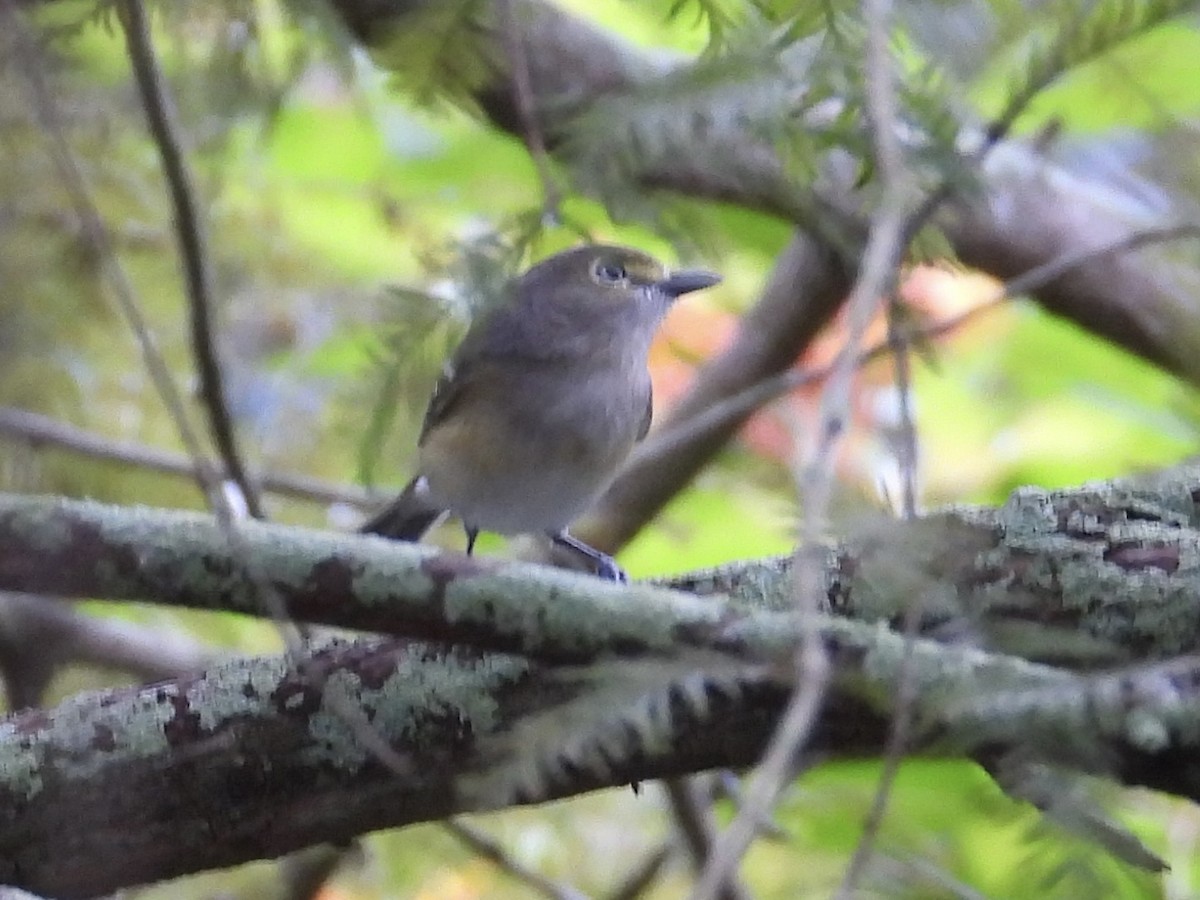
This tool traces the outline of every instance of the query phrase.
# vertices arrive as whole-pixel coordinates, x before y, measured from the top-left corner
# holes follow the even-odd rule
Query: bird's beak
[[[681,270],[672,273],[666,278],[656,283],[657,289],[670,297],[675,298],[684,294],[704,289],[716,285],[723,279],[719,276],[713,273],[701,270]]]

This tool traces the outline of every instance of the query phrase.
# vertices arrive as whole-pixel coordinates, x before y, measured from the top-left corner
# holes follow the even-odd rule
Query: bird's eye
[[[602,283],[613,284],[618,284],[625,281],[627,277],[627,273],[625,267],[618,263],[607,261],[598,261],[595,266],[594,270],[597,280]]]

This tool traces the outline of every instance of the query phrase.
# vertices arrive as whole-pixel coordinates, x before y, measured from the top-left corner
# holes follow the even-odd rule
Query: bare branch
[[[702,873],[708,864],[717,833],[717,824],[711,808],[711,799],[707,792],[699,789],[695,777],[663,780],[663,785],[678,829],[683,838],[694,869],[698,875]],[[739,900],[750,896],[744,887],[732,875],[729,880],[720,886],[717,893],[718,900]]]
[[[670,844],[664,843],[650,853],[636,866],[631,870],[626,879],[618,888],[608,895],[607,900],[634,900],[643,895],[658,878],[672,854]]]
[[[182,260],[190,312],[192,346],[212,437],[229,478],[237,485],[250,516],[262,519],[263,513],[258,493],[247,474],[240,455],[230,414],[210,314],[214,301],[213,278],[205,227],[196,197],[196,191],[179,138],[175,112],[156,60],[141,0],[120,0],[117,6],[135,79],[155,145],[158,149],[174,209],[173,218]]]
[[[493,863],[501,870],[540,896],[553,900],[583,900],[584,895],[575,889],[557,884],[524,865],[507,853],[501,845],[481,830],[459,819],[450,819],[443,823],[443,828],[475,853]]]
[[[82,663],[131,673],[140,681],[151,681],[199,670],[216,655],[184,635],[173,631],[149,628],[130,622],[102,619],[81,614],[69,604],[49,598],[22,594],[0,593],[0,666],[10,710],[16,710],[41,705],[45,691],[60,668],[73,663]]]
[[[935,223],[945,231],[960,259],[1000,278],[1012,278],[1048,262],[1162,226],[1159,218],[1110,185],[1070,174],[1017,142],[1000,142],[987,154],[979,195],[939,203]],[[1148,255],[1092,260],[1067,278],[1045,283],[1035,297],[1047,309],[1167,369],[1194,380],[1200,378],[1200,334],[1181,326],[1195,318],[1194,298],[1200,277],[1194,265]],[[524,35],[529,68],[548,150],[554,153],[569,131],[571,118],[597,100],[650,83],[688,61],[674,54],[637,51],[610,34],[541,0],[510,0],[527,25]],[[831,172],[818,183],[828,186],[821,197],[796,198],[798,187],[789,180],[771,147],[750,142],[716,147],[700,133],[690,146],[672,154],[668,164],[641,172],[637,177],[644,188],[672,190],[690,197],[731,202],[799,222],[814,203],[831,217],[861,218],[855,171]],[[500,34],[496,33],[494,1],[477,4],[478,25],[491,42],[487,56],[497,64],[495,81],[482,85],[475,98],[495,126],[520,136],[520,117],[515,108],[507,74],[511,69]],[[403,25],[405,15],[424,8],[431,0],[335,0],[333,6],[367,47],[385,46],[389,30]],[[823,251],[833,258],[839,251],[826,244]]]
[[[45,597],[9,593],[2,596],[5,639],[19,641],[43,661],[53,657],[60,664],[77,662],[129,672],[144,681],[152,681],[198,670],[213,660],[216,651],[197,642],[178,631],[155,628],[117,619],[103,619],[81,613],[68,604]]]
[[[805,463],[799,479],[802,522],[795,564],[794,603],[803,622],[815,623],[823,604],[823,581],[819,560],[812,552],[824,531],[833,485],[834,445],[845,432],[852,386],[863,337],[882,299],[893,290],[906,246],[907,202],[898,137],[891,58],[887,46],[887,8],[884,0],[864,0],[864,16],[867,26],[866,61],[866,105],[882,196],[878,210],[873,213],[857,277],[846,306],[846,339],[824,387],[813,460]],[[709,900],[739,864],[758,831],[758,822],[768,818],[815,724],[825,693],[831,665],[815,624],[803,628],[795,650],[793,694],[747,790],[745,802],[728,828],[722,833],[692,895],[693,900]]]
[[[133,442],[114,440],[94,432],[36,413],[11,407],[0,407],[0,434],[25,441],[34,447],[51,446],[98,459],[111,461],[162,473],[195,479],[197,475],[193,461],[187,456]],[[252,480],[264,490],[320,503],[342,503],[368,510],[379,502],[370,492],[351,485],[342,485],[303,475],[268,471],[251,475]]]

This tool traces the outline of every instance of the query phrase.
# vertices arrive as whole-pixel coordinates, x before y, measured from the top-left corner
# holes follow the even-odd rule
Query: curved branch
[[[199,478],[195,462],[185,455],[134,442],[113,439],[50,417],[22,409],[0,406],[0,434],[26,442],[34,447],[51,446],[96,459],[116,462],[161,473],[190,478]],[[367,490],[356,486],[340,484],[296,473],[266,471],[252,474],[252,479],[266,491],[320,503],[345,503],[365,510],[377,506],[380,500]]]
[[[86,897],[125,885],[282,853],[376,829],[706,769],[749,765],[759,757],[790,692],[790,654],[797,622],[771,608],[790,608],[790,560],[769,560],[692,574],[675,582],[692,596],[639,585],[623,587],[553,569],[463,558],[415,545],[247,523],[240,533],[260,581],[270,582],[308,618],[474,645],[451,653],[403,639],[332,644],[299,664],[285,656],[233,661],[161,685],[77,696],[51,711],[33,710],[0,721],[0,881],[55,897]],[[1200,779],[1190,761],[1200,750],[1200,670],[1195,657],[1169,658],[1200,649],[1200,466],[1186,466],[1159,475],[1054,493],[1021,489],[1002,508],[964,510],[878,527],[828,552],[823,561],[832,615],[818,621],[834,677],[807,751],[822,759],[878,756],[885,748],[903,666],[911,666],[914,703],[910,752],[994,758],[1012,746],[1061,766],[1200,799]],[[0,586],[251,611],[259,605],[217,525],[208,517],[0,496]],[[386,766],[338,711],[351,703],[402,763]],[[910,640],[887,627],[915,593],[924,595],[922,637]],[[538,665],[517,657],[479,651],[500,646],[571,665]],[[1091,678],[1080,671],[1134,658],[1138,668]],[[106,865],[119,846],[123,866]],[[1058,668],[1021,658],[1054,659]]]
[[[723,448],[762,403],[748,404],[710,427],[695,429],[681,440],[679,431],[711,409],[788,370],[812,340],[833,317],[852,285],[852,272],[839,254],[802,232],[797,232],[779,257],[758,303],[740,319],[735,337],[728,348],[702,366],[689,390],[655,427],[616,480],[574,531],[593,545],[613,552],[627,542],[655,515]]]
[[[303,664],[325,687],[319,690],[284,657],[232,660],[203,674],[144,688],[80,695],[51,710],[31,710],[0,721],[0,882],[59,898],[90,897],[127,886],[286,853],[319,842],[339,843],[367,831],[517,804],[535,803],[605,787],[723,767],[743,767],[757,759],[789,694],[785,688],[749,678],[689,702],[664,670],[658,696],[671,708],[651,729],[636,715],[641,686],[615,705],[607,666],[589,683],[587,670],[534,670],[516,657],[450,652],[401,640],[329,645]],[[920,691],[914,712],[929,726],[910,749],[939,756],[997,752],[1008,742],[1054,748],[1053,762],[1092,771],[1104,759],[1109,776],[1200,799],[1200,782],[1188,761],[1200,748],[1200,673],[1181,663],[1090,681],[978,650],[917,640],[911,646]],[[904,640],[875,626],[832,623],[823,635],[835,665],[835,680],[807,750],[818,758],[857,758],[882,752]],[[403,765],[383,765],[335,710],[334,698],[360,707]],[[989,704],[1012,714],[981,732],[976,728]],[[974,706],[946,710],[945,697],[980,697]],[[609,721],[581,734],[580,725],[607,716]]]
[[[790,557],[746,562],[670,580],[671,591],[645,583],[622,586],[559,569],[445,552],[421,544],[247,522],[232,549],[218,520],[199,514],[0,494],[0,589],[55,596],[119,599],[261,615],[260,586],[275,589],[297,620],[477,646],[564,663],[587,663],[609,654],[628,657],[699,652],[743,664],[780,660],[790,653],[799,626],[790,614],[792,593]],[[1021,488],[1000,508],[954,510],[903,523],[886,522],[820,552],[822,589],[833,612],[856,619],[898,621],[915,591],[933,592],[919,623],[923,634],[969,636],[1002,650],[1079,668],[1200,651],[1200,618],[1194,609],[1200,592],[1200,467],[1184,465],[1158,474],[1056,493]],[[254,560],[253,578],[244,571],[243,559]]]
[[[944,205],[937,218],[959,256],[969,264],[1005,280],[1062,256],[1075,255],[1133,232],[1166,224],[1115,185],[1070,174],[1016,141],[999,143],[988,156],[978,197]],[[1047,309],[1168,370],[1200,381],[1200,332],[1179,326],[1194,319],[1194,299],[1200,275],[1193,261],[1181,262],[1147,252],[1117,260],[1099,260],[1037,291],[1034,298]],[[574,116],[601,100],[650,83],[688,61],[676,55],[636,50],[608,33],[539,0],[512,0],[525,24],[526,55],[548,150],[560,149]],[[797,222],[811,222],[813,208],[822,209],[823,225],[840,234],[857,233],[863,199],[854,187],[858,172],[831,167],[818,182],[822,196],[800,194],[769,147],[746,140],[734,145],[697,134],[661,165],[645,167],[636,175],[642,187],[738,204]],[[494,62],[494,75],[478,87],[473,97],[495,127],[520,136],[520,116],[508,87],[511,65],[495,22],[494,0],[477,3],[479,32],[487,42],[486,58]],[[426,8],[431,0],[331,0],[333,6],[368,49],[384,50],[392,30],[404,28],[407,17]]]

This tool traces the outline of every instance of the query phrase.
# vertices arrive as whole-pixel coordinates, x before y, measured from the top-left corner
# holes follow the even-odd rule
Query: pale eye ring
[[[613,284],[622,284],[627,278],[627,273],[625,267],[619,263],[601,260],[594,265],[594,273],[596,278],[600,283]]]

